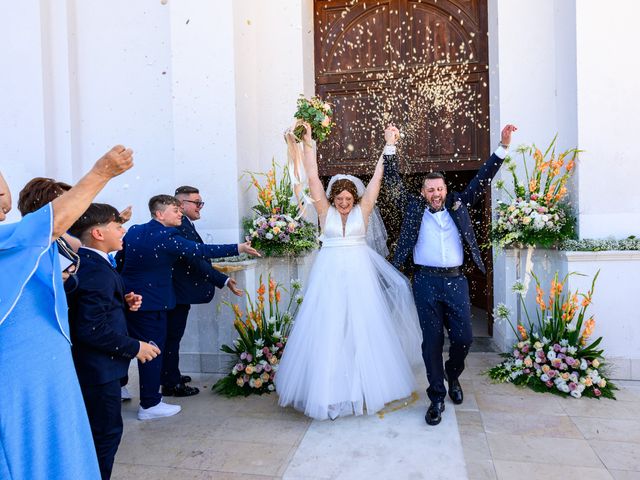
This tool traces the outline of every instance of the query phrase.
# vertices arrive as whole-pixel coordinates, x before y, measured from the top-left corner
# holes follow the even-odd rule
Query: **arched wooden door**
[[[329,140],[319,146],[319,167],[322,176],[346,172],[364,176],[370,175],[383,145],[382,131],[386,122],[391,120],[409,135],[401,143],[401,166],[409,184],[419,190],[419,173],[435,170],[448,171],[447,178],[453,188],[463,188],[490,153],[489,130],[487,0],[315,0],[314,11],[316,92],[334,105],[336,127]],[[473,303],[489,312],[492,308],[491,253],[487,251],[484,258],[490,273],[486,276],[470,265],[467,271],[471,281]],[[476,212],[478,241],[487,242],[490,221],[490,203],[488,193],[484,205]],[[384,207],[384,196],[381,200],[384,217],[392,239],[397,236],[399,225],[397,215]]]

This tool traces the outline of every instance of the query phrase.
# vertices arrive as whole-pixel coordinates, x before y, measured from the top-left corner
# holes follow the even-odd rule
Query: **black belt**
[[[455,277],[463,275],[462,268],[460,267],[435,267],[419,265],[419,270],[420,272],[428,275],[446,277]]]

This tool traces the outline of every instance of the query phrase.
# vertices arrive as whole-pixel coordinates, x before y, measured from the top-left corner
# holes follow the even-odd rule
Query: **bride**
[[[305,124],[304,147],[304,167],[308,176],[311,195],[320,220],[322,245],[310,274],[304,300],[287,343],[275,381],[281,407],[291,406],[318,420],[353,414],[373,414],[383,408],[385,403],[410,396],[416,386],[411,364],[420,362],[420,333],[416,309],[407,279],[366,243],[366,230],[380,190],[384,166],[382,156],[377,163],[374,174],[366,189],[358,178],[342,175],[333,177],[325,194],[320,180],[309,126]],[[388,143],[396,140],[397,130],[387,128],[384,135]]]

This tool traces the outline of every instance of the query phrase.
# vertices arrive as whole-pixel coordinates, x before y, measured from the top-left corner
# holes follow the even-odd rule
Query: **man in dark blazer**
[[[404,213],[400,236],[392,262],[399,269],[410,263],[414,268],[413,291],[423,336],[422,351],[429,384],[427,394],[431,402],[424,420],[430,425],[440,424],[446,391],[443,380],[447,378],[449,396],[456,405],[463,402],[463,394],[458,378],[464,368],[464,362],[472,342],[469,289],[467,280],[461,269],[464,259],[465,246],[474,262],[481,271],[485,271],[468,209],[478,202],[498,171],[507,153],[512,133],[517,129],[512,125],[505,126],[501,134],[501,142],[498,148],[480,169],[475,177],[463,191],[448,193],[443,174],[433,172],[426,175],[419,196],[410,195],[404,186],[399,172],[395,154],[395,144],[399,137],[399,130],[391,125],[385,130],[386,147],[384,153],[385,167],[383,183],[398,209]],[[444,337],[443,327],[447,328],[450,343],[449,358],[444,366],[442,356]]]
[[[125,235],[123,248],[116,257],[127,291],[132,290],[144,296],[144,304],[137,312],[127,312],[127,324],[131,335],[139,340],[152,341],[163,351],[167,333],[167,313],[176,307],[176,299],[172,279],[173,264],[181,257],[199,267],[199,260],[236,255],[243,252],[253,255],[258,255],[257,251],[251,247],[250,242],[227,245],[213,245],[194,242],[181,236],[176,228],[182,224],[181,202],[172,195],[156,195],[149,200],[149,208],[152,218],[148,223],[132,226]],[[140,406],[137,419],[146,420],[176,415],[180,410],[180,406],[163,403],[160,392],[162,365],[162,354],[159,361],[139,365],[140,387]]]
[[[72,352],[92,432],[102,478],[110,478],[115,455],[122,435],[123,427],[120,396],[120,379],[125,376],[131,359],[135,357],[142,362],[153,360],[160,352],[158,348],[128,336],[125,314],[127,308],[135,312],[140,306],[142,298],[133,292],[125,293],[122,280],[110,261],[109,252],[121,249],[124,230],[117,210],[110,205],[93,203],[71,228],[70,232],[83,242],[78,254],[81,267],[77,272],[77,287],[70,303],[69,318],[73,344]]]
[[[234,280],[212,268],[209,260],[199,258],[189,260],[181,256],[173,266],[173,285],[176,297],[176,307],[167,313],[167,336],[163,353],[162,392],[163,396],[174,396],[181,397],[194,395],[199,392],[199,388],[186,385],[192,379],[188,376],[183,376],[179,369],[179,354],[180,342],[183,337],[191,304],[199,304],[208,303],[213,299],[216,287],[221,289],[227,286],[236,295],[242,295],[242,291],[237,286]],[[202,244],[203,240],[196,230],[193,222],[201,218],[200,212],[204,205],[202,198],[198,189],[191,186],[181,186],[176,189],[175,197],[180,201],[183,215],[181,225],[176,227],[180,235],[189,240]]]

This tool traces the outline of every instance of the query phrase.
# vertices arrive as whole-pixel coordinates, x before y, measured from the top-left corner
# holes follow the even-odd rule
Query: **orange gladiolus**
[[[242,313],[240,310],[239,306],[237,304],[233,304],[235,305],[232,305],[232,309],[236,318],[240,318],[242,317]]]
[[[571,172],[575,166],[575,160],[571,159],[573,160],[569,161],[566,167],[566,171],[569,172]]]
[[[536,291],[537,295],[536,298],[536,302],[540,307],[542,310],[546,310],[547,308],[543,298],[544,297],[544,293],[542,289],[538,286],[536,286]]]
[[[528,337],[526,330],[522,325],[518,324],[517,327],[518,331],[520,334],[523,341],[526,341]]]
[[[585,323],[585,327],[582,335],[581,340],[582,345],[585,345],[588,339],[591,335],[592,334],[595,327],[595,321],[593,317],[592,317],[586,322]]]
[[[529,189],[530,193],[534,193],[537,192],[538,188],[538,185],[535,178],[531,178],[529,182]]]
[[[279,303],[281,299],[281,293],[278,289],[275,293],[275,298],[277,303]]]

